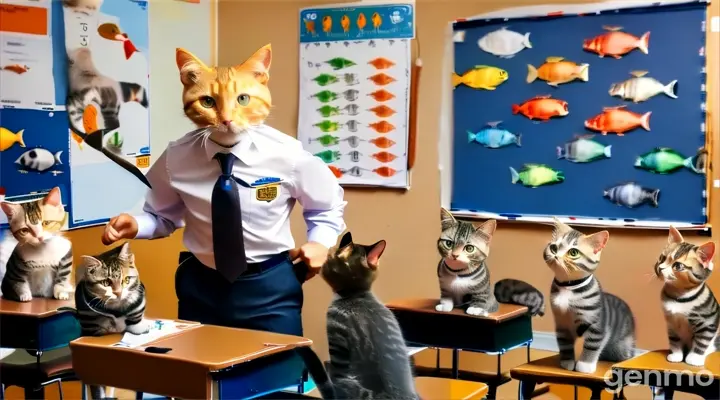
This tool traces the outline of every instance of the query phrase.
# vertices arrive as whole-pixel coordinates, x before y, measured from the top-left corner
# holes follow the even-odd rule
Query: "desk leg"
[[[26,388],[28,387],[24,388],[24,395],[26,400],[37,399],[45,399],[45,392],[44,387],[36,388]]]
[[[663,391],[664,393],[664,400],[672,400],[674,396],[675,388],[665,387]]]
[[[535,389],[536,383],[532,381],[520,380],[519,385],[519,393],[518,391],[519,400],[528,400],[532,398]]]
[[[590,399],[593,400],[601,400],[601,396],[602,392],[603,389],[599,388],[592,388],[591,391],[591,395]]]
[[[81,381],[80,383],[81,385],[81,399],[84,400],[88,400],[88,386]]]
[[[4,394],[5,386],[4,384],[0,384],[0,400],[4,400]]]
[[[142,400],[143,398],[143,392],[138,391],[137,393],[136,391],[136,397],[135,395],[136,400]]]
[[[452,352],[452,373],[453,379],[458,379],[459,377],[459,350],[457,349],[453,349]]]

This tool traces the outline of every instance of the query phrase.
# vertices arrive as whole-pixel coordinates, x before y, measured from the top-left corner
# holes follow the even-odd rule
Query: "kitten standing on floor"
[[[17,242],[7,261],[6,270],[1,284],[3,297],[11,300],[25,302],[30,301],[34,297],[53,298],[66,301],[74,289],[70,280],[72,265],[72,243],[61,235],[61,230],[65,223],[67,215],[62,204],[60,189],[55,187],[43,199],[16,204],[9,202],[0,202],[0,207],[8,217],[9,231]],[[13,240],[3,240],[3,247],[10,244]]]
[[[716,298],[707,283],[713,269],[712,259],[715,252],[715,244],[711,241],[699,246],[685,242],[679,231],[671,226],[667,243],[653,269],[657,277],[664,281],[661,297],[668,329],[670,353],[667,357],[668,362],[683,362],[695,366],[704,366],[707,355],[715,351],[720,351],[720,307]]]
[[[407,348],[398,323],[393,314],[371,293],[371,287],[377,275],[380,257],[386,248],[385,240],[368,246],[353,243],[351,234],[347,232],[343,237],[337,250],[329,255],[328,259],[321,269],[321,275],[336,295],[327,312],[327,330],[330,358],[329,372],[330,382],[318,386],[324,398],[353,399],[379,399],[412,400],[417,399]]]
[[[599,265],[601,254],[609,239],[609,233],[604,230],[587,236],[556,219],[551,240],[546,247],[543,254],[544,260],[556,276],[551,287],[550,301],[555,321],[561,366],[566,369],[586,373],[595,373],[598,360],[619,362],[633,357],[636,343],[635,320],[630,308],[623,300],[611,294],[603,292],[600,284],[594,275]],[[582,353],[576,363],[574,345],[578,337],[584,337]]]

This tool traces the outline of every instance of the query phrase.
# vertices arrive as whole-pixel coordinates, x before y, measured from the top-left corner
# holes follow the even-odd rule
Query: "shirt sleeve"
[[[346,228],[343,216],[345,207],[347,203],[344,199],[344,190],[339,184],[337,179],[326,165],[318,158],[302,150],[295,164],[293,179],[294,196],[304,209],[303,213],[307,226],[308,241],[317,242],[329,248],[335,245],[338,237]]]
[[[177,229],[184,226],[185,206],[177,192],[171,187],[167,166],[166,149],[151,167],[146,176],[152,187],[147,194],[143,210],[144,214],[134,216],[138,224],[138,230],[137,239],[153,239],[167,237]]]

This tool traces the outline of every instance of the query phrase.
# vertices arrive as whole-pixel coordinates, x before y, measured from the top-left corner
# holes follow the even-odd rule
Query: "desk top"
[[[148,353],[141,350],[146,346],[135,349],[112,347],[112,349],[123,352],[137,352],[148,358],[159,358],[195,364],[209,371],[216,371],[258,358],[300,347],[312,346],[312,340],[301,337],[251,330],[230,328],[208,325],[201,325],[149,343],[147,346],[164,347],[173,349],[165,354]],[[121,339],[121,335],[109,335],[102,337],[83,337],[71,342],[71,348],[81,347],[92,348],[108,348]]]
[[[415,384],[417,393],[422,400],[444,400],[448,399],[455,400],[478,400],[484,398],[488,391],[488,386],[484,383],[442,378],[428,377],[415,377]]]
[[[720,379],[720,350],[710,354],[706,359],[704,367],[695,367],[683,362],[679,363],[671,363],[666,360],[666,357],[669,352],[668,350],[659,350],[657,351],[651,351],[620,363],[613,365],[613,369],[645,371],[647,370],[656,371],[664,371],[680,373],[697,372],[709,373],[713,375],[716,379]]]
[[[58,311],[58,308],[63,307],[75,308],[74,300],[60,300],[41,298],[35,298],[28,302],[18,302],[1,298],[0,299],[0,316],[10,315],[40,318],[46,318],[65,311]]]
[[[485,317],[468,315],[463,309],[456,308],[449,312],[438,312],[435,308],[439,301],[438,299],[426,299],[406,299],[398,300],[385,304],[389,309],[394,310],[412,311],[417,312],[430,314],[455,315],[473,318],[493,320],[498,323],[524,315],[528,312],[527,307],[509,304],[499,304],[499,308],[496,312],[492,313]]]
[[[583,386],[583,382],[598,384],[605,384],[605,379],[609,371],[613,366],[612,362],[599,361],[596,370],[593,374],[582,373],[566,370],[560,366],[560,355],[552,356],[532,361],[529,363],[518,366],[511,369],[511,376],[516,379],[521,380],[525,377],[534,378],[539,382],[556,383],[567,380],[575,380],[579,386]],[[536,378],[546,378],[547,380],[538,379]]]

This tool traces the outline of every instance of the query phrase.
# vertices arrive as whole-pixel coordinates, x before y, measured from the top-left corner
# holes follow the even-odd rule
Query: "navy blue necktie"
[[[214,257],[216,268],[228,281],[233,282],[247,269],[247,263],[243,236],[241,207],[237,183],[232,174],[232,169],[236,158],[233,154],[217,153],[215,157],[221,166],[221,174],[217,181],[213,190],[211,202],[212,214],[212,226]]]

